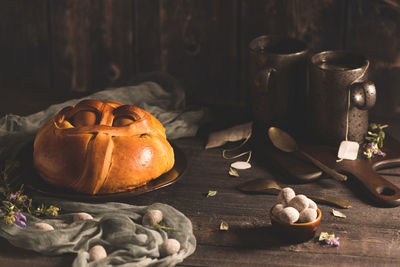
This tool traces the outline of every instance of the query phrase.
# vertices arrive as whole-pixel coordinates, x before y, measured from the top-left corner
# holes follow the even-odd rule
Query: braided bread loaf
[[[126,191],[140,186],[170,170],[174,164],[174,154],[173,149],[166,138],[164,127],[153,115],[137,107],[110,101],[102,102],[95,100],[83,100],[76,105],[67,107],[63,109],[40,129],[35,138],[33,158],[34,164],[39,174],[47,183],[60,187],[68,188],[80,193],[93,194],[100,194],[120,192]]]

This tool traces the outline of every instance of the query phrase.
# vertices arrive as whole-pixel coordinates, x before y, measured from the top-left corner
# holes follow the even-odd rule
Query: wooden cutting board
[[[337,163],[337,152],[338,148],[328,146],[301,144],[299,147],[325,164],[341,173],[348,175],[349,179],[357,179],[363,186],[365,190],[373,201],[388,206],[400,206],[400,189],[395,185],[385,179],[376,173],[377,170],[392,167],[400,166],[400,143],[388,135],[385,141],[383,152],[387,153],[385,157],[377,156],[368,160],[360,153],[357,160],[343,160]],[[283,170],[292,177],[302,182],[310,182],[321,177],[323,173],[305,159],[298,153],[290,153],[282,152],[275,148],[270,144],[268,149],[263,150],[263,154],[271,160],[278,164],[279,168]]]

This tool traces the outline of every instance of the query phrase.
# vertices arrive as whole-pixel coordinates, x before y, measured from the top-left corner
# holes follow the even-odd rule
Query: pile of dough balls
[[[296,195],[293,189],[289,187],[286,187],[281,190],[277,198],[278,202],[272,209],[272,214],[282,222],[284,223],[291,224],[298,222],[298,223],[302,223],[314,221],[317,217],[317,204],[312,200],[301,194]]]

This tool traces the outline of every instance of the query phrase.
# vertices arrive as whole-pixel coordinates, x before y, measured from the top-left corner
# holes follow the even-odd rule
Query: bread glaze
[[[103,194],[127,191],[145,184],[151,180],[169,171],[174,166],[174,154],[173,149],[166,138],[164,127],[153,115],[135,106],[110,101],[102,102],[95,100],[83,100],[76,105],[64,108],[54,117],[47,122],[37,133],[34,143],[33,159],[35,167],[42,178],[48,183],[59,187],[68,188],[80,193],[93,194]]]

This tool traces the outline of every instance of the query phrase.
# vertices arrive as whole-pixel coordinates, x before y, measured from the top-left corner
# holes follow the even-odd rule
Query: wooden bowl
[[[314,221],[310,222],[302,223],[297,223],[289,224],[281,222],[279,219],[272,214],[272,207],[270,211],[270,216],[272,227],[278,231],[287,238],[293,241],[306,241],[314,237],[320,223],[322,215],[321,210],[317,207],[317,217]]]

